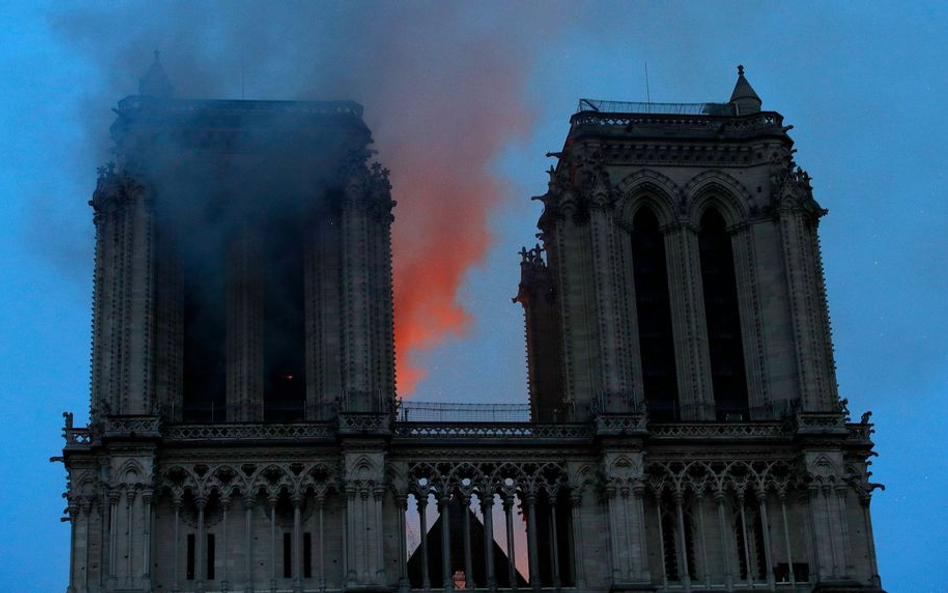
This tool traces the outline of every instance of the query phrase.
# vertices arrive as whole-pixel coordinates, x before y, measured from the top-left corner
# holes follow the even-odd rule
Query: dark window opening
[[[225,370],[225,333],[226,317],[224,257],[222,248],[209,239],[204,240],[188,239],[182,249],[187,254],[182,261],[183,287],[183,405],[182,416],[185,422],[207,422],[224,421],[226,417]]]
[[[292,539],[290,533],[283,533],[283,578],[292,578],[292,564],[291,560],[292,556]]]
[[[731,241],[724,219],[715,209],[709,209],[702,218],[699,239],[700,256],[712,380],[716,411],[716,420],[721,421],[749,420],[749,406],[735,273]]]
[[[188,580],[195,580],[195,534],[188,534],[187,539],[186,578]]]
[[[207,534],[207,548],[206,552],[207,570],[207,580],[215,580],[215,534]]]
[[[796,582],[809,582],[809,568],[808,563],[800,563],[794,562],[792,566],[792,573]],[[791,570],[788,563],[779,563],[774,567],[775,581],[778,583],[789,583]]]
[[[673,421],[678,419],[678,389],[664,238],[655,215],[649,208],[642,208],[633,219],[632,246],[633,268],[644,394],[650,418],[659,421]]]
[[[303,566],[304,578],[312,578],[312,540],[311,533],[308,532],[303,534]]]
[[[662,543],[664,555],[665,569],[665,575],[669,581],[680,581],[679,571],[678,552],[676,542],[676,522],[670,513],[666,512],[660,512],[660,517],[663,539]]]
[[[304,416],[305,388],[304,371],[305,349],[303,261],[303,236],[301,224],[295,220],[282,219],[269,227],[265,240],[265,258],[263,282],[264,312],[263,339],[264,357],[265,421],[286,422],[302,420]]]

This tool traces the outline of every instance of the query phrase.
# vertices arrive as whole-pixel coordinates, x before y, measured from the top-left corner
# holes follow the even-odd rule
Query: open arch
[[[717,419],[721,421],[728,420],[745,420],[749,418],[748,394],[734,262],[730,235],[727,222],[716,206],[710,206],[702,214],[699,227],[699,248],[712,381]]]
[[[631,244],[639,343],[643,372],[643,392],[650,416],[655,419],[672,421],[678,418],[678,389],[668,277],[664,239],[658,218],[649,205],[639,207],[632,221]]]

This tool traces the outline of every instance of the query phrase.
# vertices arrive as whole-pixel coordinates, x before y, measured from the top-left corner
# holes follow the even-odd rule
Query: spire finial
[[[139,87],[139,94],[152,96],[158,98],[172,98],[174,94],[174,89],[162,67],[160,61],[160,51],[156,48],[153,53],[154,59],[152,64],[145,76],[140,80]]]
[[[762,102],[745,77],[743,64],[737,65],[738,77],[729,102],[735,104],[738,114],[756,113],[760,111]]]
[[[742,65],[738,65],[737,68],[739,76],[743,76],[744,74],[744,66]],[[156,51],[156,61],[157,59],[157,49]]]

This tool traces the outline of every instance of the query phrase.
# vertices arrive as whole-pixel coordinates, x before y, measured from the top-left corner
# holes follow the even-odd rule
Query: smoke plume
[[[447,336],[462,336],[470,318],[456,296],[466,271],[482,262],[491,240],[486,221],[492,208],[510,195],[505,183],[490,171],[493,160],[507,143],[528,133],[535,113],[524,99],[524,88],[535,49],[553,36],[554,25],[550,16],[563,11],[550,3],[531,5],[436,3],[259,3],[141,3],[65,9],[51,16],[51,25],[97,73],[77,116],[86,120],[89,143],[98,149],[83,151],[85,171],[107,159],[109,107],[126,94],[134,94],[155,48],[162,50],[162,61],[179,97],[313,100],[352,99],[365,105],[365,120],[373,131],[380,161],[392,170],[393,194],[398,203],[393,235],[398,392],[409,396],[426,373],[412,358],[417,352],[437,346]],[[529,21],[530,35],[522,28]]]

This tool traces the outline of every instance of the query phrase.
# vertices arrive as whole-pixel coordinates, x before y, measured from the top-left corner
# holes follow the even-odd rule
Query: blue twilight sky
[[[523,64],[524,76],[516,97],[531,113],[530,125],[501,146],[489,164],[505,192],[488,217],[494,241],[483,265],[470,268],[457,298],[474,317],[466,337],[452,337],[415,360],[430,373],[417,390],[419,400],[525,401],[525,372],[522,313],[509,299],[517,290],[519,246],[532,243],[538,205],[527,198],[545,191],[546,152],[560,148],[578,97],[645,100],[643,65],[648,61],[652,100],[674,102],[726,101],[741,62],[766,108],[780,111],[794,128],[799,164],[811,173],[817,199],[830,210],[821,232],[841,391],[855,414],[871,408],[878,429],[874,479],[888,486],[873,498],[873,517],[883,583],[890,592],[948,591],[943,572],[948,566],[948,480],[942,467],[948,427],[948,323],[946,257],[948,250],[948,152],[942,146],[948,136],[948,3],[626,3],[612,4],[459,4],[465,34],[490,36],[501,27],[516,43],[509,59]],[[261,19],[244,18],[253,6],[242,3],[200,4],[205,9],[177,19],[176,5],[7,2],[0,6],[0,316],[0,420],[6,434],[0,456],[1,586],[10,591],[63,591],[66,580],[68,528],[57,521],[63,508],[63,468],[46,460],[60,450],[61,411],[74,409],[81,424],[87,417],[90,310],[93,226],[87,205],[107,138],[108,110],[123,94],[131,94],[156,45],[173,61],[186,50],[215,64],[217,44],[235,34],[252,35],[275,12],[300,24],[277,37],[255,76],[270,98],[294,98],[295,89],[281,95],[279,83],[302,57],[287,48],[314,43],[315,34],[333,41],[335,19],[374,18],[372,4],[268,3]],[[411,4],[405,10],[424,13],[444,4]],[[402,22],[396,20],[387,34],[398,39]]]

